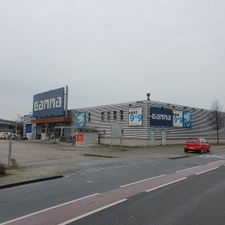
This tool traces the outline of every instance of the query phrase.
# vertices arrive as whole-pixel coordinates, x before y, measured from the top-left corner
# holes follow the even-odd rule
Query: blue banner
[[[32,133],[32,124],[26,124],[26,133]]]
[[[76,127],[79,128],[86,128],[86,113],[84,112],[77,112],[76,115]]]
[[[185,128],[192,128],[192,113],[190,112],[183,112],[183,118],[184,116],[183,121],[184,124],[183,124]]]
[[[157,126],[168,127],[173,126],[173,111],[169,109],[165,109],[161,107],[162,108],[156,107],[151,107],[150,110],[150,125],[153,126]]]

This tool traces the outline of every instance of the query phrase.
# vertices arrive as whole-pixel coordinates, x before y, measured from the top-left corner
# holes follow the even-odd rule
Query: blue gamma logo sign
[[[33,100],[33,117],[38,118],[43,118],[57,116],[63,116],[64,114],[64,88],[60,88],[51,91],[38,94],[34,95]]]
[[[161,127],[167,126],[165,127],[173,126],[173,111],[169,109],[160,108],[156,107],[151,107],[150,110],[150,125],[155,126],[163,126]]]

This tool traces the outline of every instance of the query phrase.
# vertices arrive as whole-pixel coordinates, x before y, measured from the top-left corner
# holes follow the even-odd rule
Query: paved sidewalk
[[[11,169],[6,172],[10,175],[4,177],[0,177],[0,186],[6,184],[52,176],[70,174],[82,169],[92,169],[96,167],[103,167],[112,166],[119,163],[127,163],[133,160],[140,161],[156,158],[170,158],[187,156],[183,151],[183,145],[171,146],[147,147],[136,148],[124,147],[121,151],[120,147],[113,147],[111,150],[110,146],[96,145],[98,146],[75,147],[68,143],[58,144],[54,144],[35,142],[22,141],[20,142],[14,141],[12,149],[12,158],[16,159],[20,166],[20,169]],[[8,150],[8,141],[0,140],[0,161],[7,164]],[[217,152],[225,148],[222,146],[217,146]]]

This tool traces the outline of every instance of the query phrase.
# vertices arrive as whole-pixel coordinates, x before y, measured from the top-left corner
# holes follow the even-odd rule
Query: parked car
[[[16,140],[21,139],[21,136],[19,134],[13,133],[11,134],[12,140]],[[8,141],[10,138],[10,134],[8,134],[7,137]]]
[[[0,139],[7,139],[8,135],[8,132],[0,132]]]
[[[188,138],[184,146],[184,150],[185,152],[194,151],[194,152],[197,151],[201,153],[201,154],[205,152],[210,152],[211,148],[210,144],[208,142],[205,138]]]

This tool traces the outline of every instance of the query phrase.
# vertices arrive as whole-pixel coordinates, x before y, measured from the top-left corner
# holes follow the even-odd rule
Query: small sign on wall
[[[77,133],[75,136],[75,140],[78,142],[83,142],[84,140],[84,134],[80,133]]]

